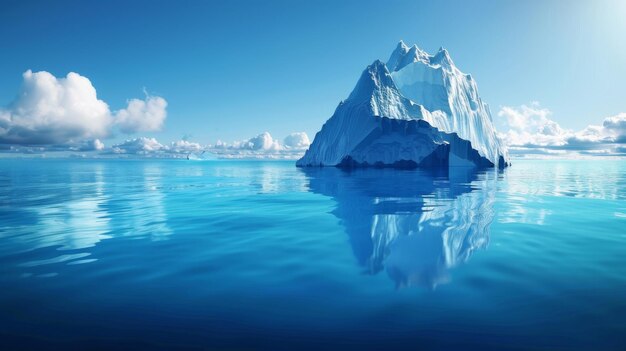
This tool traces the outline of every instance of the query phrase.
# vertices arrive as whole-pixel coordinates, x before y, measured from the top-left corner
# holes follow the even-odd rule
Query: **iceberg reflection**
[[[338,202],[333,214],[339,218],[345,227],[355,256],[359,264],[371,275],[385,270],[398,287],[417,285],[432,288],[448,280],[448,269],[467,260],[475,250],[487,247],[489,239],[489,228],[494,216],[493,206],[497,173],[493,170],[477,172],[470,169],[455,168],[435,174],[420,170],[411,171],[388,169],[360,169],[349,172],[334,168],[307,168],[302,170],[308,178],[309,191],[331,197]]]

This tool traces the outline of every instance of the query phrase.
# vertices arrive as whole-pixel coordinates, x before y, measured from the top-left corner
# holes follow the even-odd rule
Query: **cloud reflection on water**
[[[166,239],[172,232],[167,222],[168,216],[164,205],[165,197],[163,191],[161,166],[147,164],[134,170],[140,170],[131,174],[125,172],[114,164],[100,163],[81,164],[76,162],[65,169],[52,164],[51,169],[46,175],[45,186],[40,186],[37,192],[28,191],[34,186],[30,183],[14,182],[12,191],[21,194],[19,200],[13,196],[13,200],[25,205],[21,208],[14,206],[14,211],[20,211],[11,215],[12,220],[0,226],[0,232],[7,241],[7,249],[23,257],[20,267],[34,271],[25,273],[24,276],[44,276],[56,264],[76,264],[93,262],[98,259],[92,256],[92,248],[103,240],[115,237],[146,237],[153,241]],[[132,193],[124,196],[115,195],[124,192],[129,188],[136,188]]]

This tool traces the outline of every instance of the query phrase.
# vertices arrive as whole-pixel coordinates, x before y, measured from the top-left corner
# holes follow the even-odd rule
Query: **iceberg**
[[[300,167],[315,166],[335,166],[347,168],[362,167],[389,167],[402,168],[459,166],[474,167],[505,167],[509,165],[507,150],[497,136],[488,105],[479,98],[476,84],[471,76],[462,72],[457,68],[446,50],[442,48],[434,55],[430,55],[414,45],[410,48],[401,40],[386,64],[378,59],[366,68],[348,98],[340,103],[332,117],[325,123],[304,155],[296,164]]]

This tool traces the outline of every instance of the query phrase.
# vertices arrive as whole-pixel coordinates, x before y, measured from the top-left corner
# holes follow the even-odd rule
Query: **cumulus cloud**
[[[579,131],[563,128],[556,122],[550,119],[551,114],[550,110],[543,108],[537,103],[516,107],[503,106],[497,115],[505,119],[509,128],[506,132],[500,135],[509,147],[511,154],[526,155],[550,155],[565,156],[569,154],[582,155],[624,155],[624,149],[622,144],[626,144],[626,113],[621,113],[615,116],[605,118],[601,125],[590,125]]]
[[[172,142],[169,146],[169,151],[172,153],[184,154],[193,153],[197,153],[201,152],[206,149],[198,143],[185,140],[179,140]]]
[[[626,144],[626,113],[621,113],[615,116],[606,118],[603,122],[602,129],[614,138],[615,143]]]
[[[23,74],[23,84],[18,96],[8,107],[0,112],[0,143],[7,144],[31,144],[35,145],[63,143],[76,139],[107,137],[112,120],[108,105],[97,97],[95,89],[87,78],[75,73],[70,73],[64,78],[58,79],[48,72],[33,72],[29,70]]]
[[[310,141],[307,134],[303,132],[296,132],[288,135],[284,140],[283,144],[288,148],[304,150],[308,149],[310,145]]]
[[[302,156],[311,143],[306,133],[302,132],[291,133],[282,141],[273,138],[269,132],[265,132],[251,138],[241,141],[236,141],[232,143],[227,143],[219,141],[214,145],[209,145],[208,150],[219,157],[226,158],[256,158],[279,159],[296,159]]]
[[[23,75],[23,83],[15,100],[4,108],[0,108],[0,144],[26,146],[49,146],[79,143],[83,140],[93,140],[109,137],[117,127],[121,132],[130,133],[141,131],[152,131],[160,129],[166,117],[167,102],[161,97],[146,96],[145,100],[133,99],[128,101],[128,106],[118,111],[112,112],[107,103],[97,97],[96,89],[88,78],[73,72],[68,73],[66,77],[58,78],[46,71],[34,72],[28,70]]]
[[[236,141],[229,145],[218,140],[216,147],[222,149],[242,150],[257,151],[264,151],[268,152],[281,150],[283,148],[279,141],[274,139],[268,131],[263,133],[249,139],[242,141]]]
[[[105,146],[103,142],[102,143],[99,139],[95,139],[93,142],[93,149],[98,151],[103,150]]]
[[[200,153],[206,149],[198,143],[182,140],[174,141],[168,145],[160,143],[156,138],[138,137],[138,138],[128,139],[121,143],[112,146],[110,150],[107,152],[108,154],[140,156],[147,157],[160,157],[167,158],[171,157],[175,158],[180,157],[185,157],[192,153]]]
[[[160,97],[146,96],[146,100],[132,99],[128,102],[128,107],[117,111],[115,121],[122,132],[129,134],[137,132],[142,132],[157,131],[161,129],[166,118],[166,110],[167,104],[166,100]]]
[[[161,150],[164,146],[154,138],[140,137],[139,138],[129,139],[121,143],[112,146],[111,151],[116,154],[147,154],[156,152]]]

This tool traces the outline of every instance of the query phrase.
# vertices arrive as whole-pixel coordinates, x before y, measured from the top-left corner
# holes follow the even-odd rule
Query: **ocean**
[[[513,166],[504,170],[469,171],[461,168],[444,171],[369,169],[346,171],[334,168],[299,169],[287,161],[94,160],[73,159],[1,159],[0,164],[0,349],[5,350],[406,350],[626,350],[626,163],[622,160],[513,160]]]

